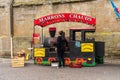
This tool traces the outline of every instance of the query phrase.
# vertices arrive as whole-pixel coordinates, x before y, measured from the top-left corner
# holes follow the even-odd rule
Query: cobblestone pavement
[[[19,68],[13,68],[12,69],[11,64],[9,59],[0,59],[0,80],[120,80],[120,63],[118,63],[120,60],[120,59],[118,60],[112,60],[110,61],[109,59],[105,61],[105,64],[98,65],[95,67],[89,67],[75,68],[71,68],[67,67],[58,69],[54,67],[38,65],[34,65],[33,62],[34,61],[28,61],[25,63],[25,67]]]

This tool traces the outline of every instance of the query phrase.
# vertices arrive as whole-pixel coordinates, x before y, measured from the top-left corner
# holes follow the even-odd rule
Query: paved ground
[[[120,59],[116,60],[108,60],[110,59],[105,60],[105,64],[99,65],[98,65],[95,67],[90,67],[74,68],[68,68],[70,67],[61,68],[59,69],[48,66],[35,65],[34,66],[33,61],[30,61],[26,62],[25,67],[21,68],[13,68],[12,69],[11,64],[9,59],[0,59],[0,80],[120,80]]]

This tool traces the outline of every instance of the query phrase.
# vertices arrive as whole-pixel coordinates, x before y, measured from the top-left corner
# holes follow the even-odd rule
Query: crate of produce
[[[82,63],[78,64],[75,64],[71,63],[70,66],[70,68],[81,68],[82,67]]]
[[[13,57],[15,58],[11,59],[12,67],[24,67],[24,57]]]

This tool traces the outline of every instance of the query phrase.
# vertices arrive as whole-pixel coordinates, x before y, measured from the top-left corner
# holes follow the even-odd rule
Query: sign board
[[[34,57],[45,57],[45,48],[35,48],[34,51]]]
[[[44,27],[48,25],[60,22],[74,22],[85,23],[86,24],[95,26],[96,24],[96,19],[89,16],[84,15],[80,14],[70,13],[60,13],[58,14],[54,14],[45,16],[34,20],[34,26],[38,25],[42,27]]]
[[[93,43],[81,43],[81,52],[94,52],[94,48]]]

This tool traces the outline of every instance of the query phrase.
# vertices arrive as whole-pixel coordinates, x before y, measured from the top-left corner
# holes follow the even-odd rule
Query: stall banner
[[[57,14],[53,14],[42,17],[34,20],[34,26],[38,25],[39,26],[44,27],[48,25],[60,22],[76,22],[85,23],[86,24],[95,26],[96,24],[96,19],[89,16],[84,15],[80,14],[70,13],[61,13]]]
[[[94,50],[93,43],[82,43],[81,46],[81,52],[94,52]]]
[[[45,48],[35,48],[34,51],[34,57],[45,57]]]
[[[118,18],[120,18],[120,9],[116,7],[116,6],[113,1],[114,0],[110,0],[112,6],[117,17]]]

